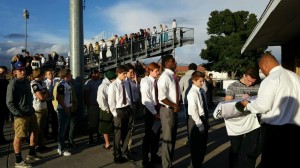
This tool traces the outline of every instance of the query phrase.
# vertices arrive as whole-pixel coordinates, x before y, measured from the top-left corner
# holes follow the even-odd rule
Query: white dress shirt
[[[271,70],[269,74],[262,82],[259,89],[257,99],[253,102],[252,102],[247,105],[247,109],[251,111],[251,113],[261,113],[262,115],[261,119],[263,123],[267,123],[272,125],[295,124],[300,126],[300,101],[299,103],[300,97],[300,77],[295,73],[291,71],[285,69],[281,66],[277,66]]]
[[[200,118],[200,116],[205,116],[204,110],[204,106],[200,91],[200,88],[195,85],[192,85],[191,90],[190,88],[188,95],[187,93],[188,109],[188,113],[192,118],[195,122],[196,126],[199,127],[203,124]]]
[[[191,88],[192,84],[191,76],[192,74],[195,70],[190,70],[186,72],[185,75],[182,76],[179,82],[180,89],[182,96],[183,104],[187,104],[187,102],[186,95],[187,95],[190,88]]]
[[[178,90],[178,95],[180,99],[181,94],[180,96],[179,86],[177,89],[176,87],[176,83],[174,79],[174,73],[173,71],[169,69],[165,69],[163,73],[161,75],[158,80],[158,99],[160,102],[160,104],[162,104],[166,106],[166,107],[170,107],[161,101],[167,98],[172,102],[176,104],[176,90]]]
[[[141,79],[140,88],[142,100],[141,100],[143,105],[145,105],[148,110],[154,115],[158,113],[157,112],[155,108],[156,103],[155,100],[155,94],[154,83],[155,79],[151,76],[145,76],[145,77]]]
[[[110,84],[108,88],[108,102],[110,110],[114,117],[118,116],[117,115],[116,109],[125,107],[129,105],[131,105],[130,92],[129,86],[127,82],[123,81],[124,83],[126,95],[126,104],[123,104],[123,96],[122,81],[118,78]]]
[[[97,92],[97,101],[101,110],[105,111],[109,111],[108,96],[108,88],[111,83],[107,78],[103,78],[105,79],[103,80],[101,85],[99,85]]]

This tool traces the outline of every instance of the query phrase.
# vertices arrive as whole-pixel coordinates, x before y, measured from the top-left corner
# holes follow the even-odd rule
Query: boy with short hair
[[[114,117],[114,128],[115,126],[114,135],[114,163],[122,163],[127,161],[127,158],[123,157],[128,150],[129,133],[132,121],[133,114],[131,98],[130,91],[130,87],[128,83],[129,82],[125,82],[128,70],[125,65],[120,65],[116,70],[117,76],[116,80],[111,83],[108,88],[108,102],[110,110]]]
[[[22,158],[21,149],[21,142],[22,138],[25,138],[30,132],[30,140],[28,157],[32,160],[37,160],[41,159],[37,155],[35,149],[35,144],[38,133],[38,125],[37,120],[33,106],[33,97],[31,91],[30,85],[30,81],[26,77],[26,72],[25,65],[21,61],[17,61],[12,65],[14,78],[10,82],[7,88],[7,96],[6,103],[8,108],[14,117],[14,130],[15,134],[14,137],[13,146],[16,158],[15,168],[16,167],[28,168],[32,167],[31,164],[26,163]]]
[[[204,94],[203,95],[204,92],[202,88],[201,88],[204,83],[205,78],[204,74],[198,71],[194,71],[196,72],[193,72],[191,77],[193,84],[188,94],[187,93],[188,108],[188,112],[189,118],[188,123],[190,148],[191,156],[191,163],[192,167],[201,167],[203,161],[206,153],[206,147],[207,143],[208,133],[209,125],[208,127],[207,109],[206,98]]]

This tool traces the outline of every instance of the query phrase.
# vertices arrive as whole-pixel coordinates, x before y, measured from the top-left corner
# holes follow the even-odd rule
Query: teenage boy
[[[60,80],[55,86],[53,92],[54,99],[53,102],[54,109],[57,111],[58,115],[58,147],[57,151],[59,155],[68,156],[72,155],[71,154],[68,150],[65,149],[65,145],[64,140],[65,142],[65,136],[68,124],[71,116],[72,98],[72,88],[70,84],[68,83],[70,82],[72,78],[71,71],[67,69],[63,69],[59,71]]]
[[[14,153],[15,151],[16,160],[15,167],[29,168],[31,165],[27,163],[22,159],[21,148],[21,142],[22,138],[25,138],[30,132],[30,139],[28,159],[31,160],[37,160],[41,159],[37,155],[35,149],[35,143],[38,133],[38,125],[37,120],[33,106],[33,97],[31,92],[30,83],[26,76],[26,72],[25,65],[21,61],[17,61],[12,66],[13,70],[13,74],[14,78],[10,82],[7,88],[7,96],[6,103],[8,108],[14,117],[14,130],[15,134],[13,143]]]
[[[143,167],[148,168],[154,166],[151,164],[159,162],[161,162],[160,158],[157,154],[159,146],[160,132],[161,128],[160,127],[160,113],[159,115],[160,105],[158,99],[158,91],[157,82],[159,75],[160,66],[157,63],[153,62],[147,66],[147,72],[149,75],[141,79],[141,85],[140,83],[141,88],[141,92],[142,104],[144,105],[145,109],[145,113],[144,117],[145,121],[145,136],[144,136],[142,145],[143,159],[142,163]],[[159,126],[157,130],[155,129],[154,130],[151,128],[156,128],[154,124],[159,122]],[[149,151],[151,154],[151,163],[149,160]]]
[[[49,93],[46,86],[45,82],[41,79],[43,79],[43,75],[40,69],[39,68],[32,70],[32,79],[33,79],[30,84],[31,86],[31,91],[33,95],[33,107],[35,110],[35,114],[37,118],[37,121],[39,125],[39,135],[37,141],[38,145],[37,149],[41,152],[45,150],[48,150],[48,147],[44,146],[43,142],[44,134],[44,129],[47,123],[48,113],[46,100],[49,98]]]
[[[189,117],[188,122],[190,150],[191,156],[191,166],[195,168],[201,167],[203,161],[205,156],[208,134],[208,120],[206,116],[207,116],[207,107],[205,93],[201,87],[204,84],[205,76],[204,74],[198,71],[194,71],[196,72],[193,72],[191,78],[193,83],[192,86],[187,95],[188,107],[188,113]]]
[[[128,70],[125,65],[120,65],[116,70],[117,76],[116,80],[111,83],[108,88],[108,103],[110,108],[110,112],[114,115],[114,128],[115,126],[114,135],[114,163],[122,163],[128,160],[123,156],[128,150],[128,145],[129,137],[133,115],[133,111],[131,107],[132,104],[130,94],[130,87],[128,83],[129,82],[125,82]],[[122,141],[122,146],[120,145]]]

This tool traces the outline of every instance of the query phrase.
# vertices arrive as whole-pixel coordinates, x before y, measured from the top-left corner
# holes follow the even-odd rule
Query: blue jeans
[[[65,135],[66,131],[70,118],[70,112],[68,113],[65,112],[64,109],[58,109],[58,149],[62,151],[65,149],[65,142],[64,144],[65,139]]]

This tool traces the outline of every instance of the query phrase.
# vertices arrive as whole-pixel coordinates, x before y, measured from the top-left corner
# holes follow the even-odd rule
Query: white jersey
[[[33,70],[41,67],[41,62],[38,60],[32,60],[31,65],[31,66]]]
[[[37,98],[35,94],[35,93],[39,91],[42,92],[46,92],[47,90],[47,88],[45,82],[41,81],[32,80],[30,84],[31,86],[31,91],[33,95],[33,107],[35,110],[36,111],[42,110],[43,109],[47,109],[47,105],[46,101],[42,101]]]
[[[71,107],[72,105],[72,90],[71,86],[65,81],[64,80],[60,81],[60,82],[57,87],[57,94],[64,95],[64,103],[66,107]],[[58,105],[58,109],[59,109],[63,108],[59,103]]]

